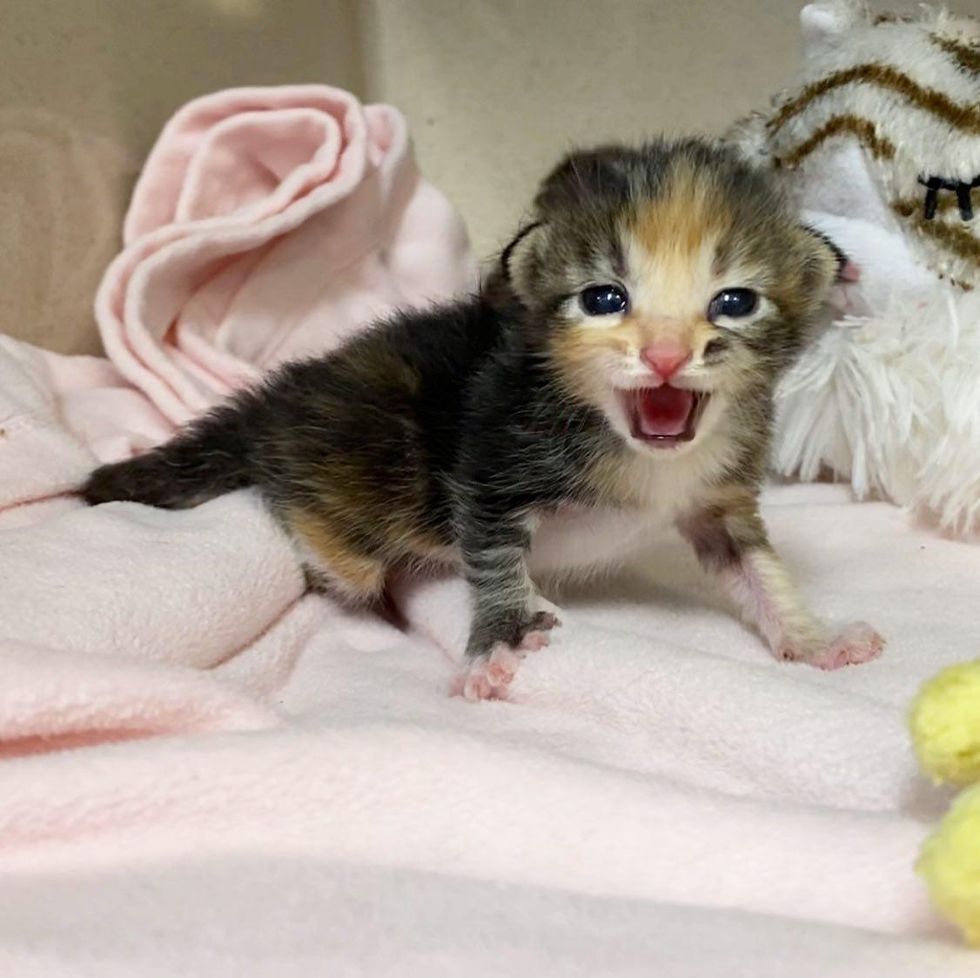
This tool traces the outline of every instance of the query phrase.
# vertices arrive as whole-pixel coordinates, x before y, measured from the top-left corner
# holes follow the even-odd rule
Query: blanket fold
[[[855,504],[838,485],[784,486],[768,491],[764,509],[773,537],[812,603],[831,619],[870,619],[891,642],[881,661],[831,674],[775,662],[714,597],[689,552],[668,540],[619,578],[560,596],[563,622],[550,648],[529,658],[515,682],[515,703],[468,704],[447,695],[468,624],[467,589],[453,577],[404,582],[399,595],[408,631],[305,592],[293,546],[249,489],[176,513],[119,502],[88,510],[72,492],[94,463],[134,454],[285,358],[331,349],[377,315],[473,288],[475,270],[461,222],[443,196],[416,173],[403,118],[389,106],[363,106],[347,93],[317,85],[232,90],[192,101],[165,126],[132,198],[121,251],[100,287],[96,312],[109,359],[59,357],[0,337],[0,971],[20,976],[314,974],[663,975],[774,974],[874,976],[968,973],[912,871],[917,848],[945,797],[918,777],[905,737],[904,710],[919,683],[946,663],[976,655],[980,549],[918,532],[887,504]]]
[[[96,299],[96,311],[105,350],[120,372],[174,424],[182,423],[280,360],[330,349],[365,322],[394,309],[441,299],[472,283],[475,271],[463,226],[447,201],[417,174],[403,117],[388,105],[361,106],[349,93],[317,85],[233,90],[199,98],[182,108],[164,128],[137,184],[124,226],[124,248],[107,272]]]

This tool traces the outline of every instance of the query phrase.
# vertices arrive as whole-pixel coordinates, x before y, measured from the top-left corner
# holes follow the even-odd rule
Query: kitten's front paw
[[[472,702],[483,700],[504,699],[522,658],[515,650],[505,644],[498,644],[489,655],[476,657],[470,661],[468,667],[455,678],[452,688],[453,695],[458,695]]]
[[[886,641],[871,626],[863,622],[849,624],[835,639],[828,643],[816,646],[796,646],[789,644],[780,649],[780,657],[786,660],[803,662],[823,670],[834,670],[850,665],[865,663],[879,657],[883,651]]]
[[[505,699],[510,685],[521,663],[528,652],[538,651],[548,645],[551,639],[547,632],[559,622],[551,613],[541,613],[532,620],[533,630],[527,631],[517,647],[502,643],[496,643],[489,655],[473,658],[466,669],[457,676],[452,685],[452,695],[460,695],[469,701]]]

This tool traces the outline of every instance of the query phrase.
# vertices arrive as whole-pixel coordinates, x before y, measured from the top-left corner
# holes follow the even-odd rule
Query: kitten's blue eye
[[[584,311],[590,316],[605,316],[624,312],[628,306],[628,295],[620,286],[609,284],[604,284],[587,288],[580,293],[580,303]]]
[[[743,318],[752,314],[758,308],[759,296],[754,290],[742,288],[722,290],[712,298],[708,308],[708,319],[712,322],[721,317],[736,318]]]

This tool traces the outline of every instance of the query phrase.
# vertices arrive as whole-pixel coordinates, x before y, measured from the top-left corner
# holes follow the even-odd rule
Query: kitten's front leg
[[[538,609],[537,593],[528,574],[526,555],[528,542],[526,530],[514,520],[496,528],[488,537],[473,527],[464,533],[463,548],[465,574],[470,585],[473,603],[473,618],[466,652],[467,666],[454,683],[454,691],[470,700],[504,698],[520,663],[528,652],[537,650],[548,644],[550,630],[560,623],[551,611]]]
[[[803,662],[825,670],[866,662],[880,656],[885,641],[872,627],[862,622],[849,625],[836,637],[829,636],[823,624],[810,612],[770,543],[753,495],[747,491],[733,491],[691,511],[678,521],[679,529],[692,545],[702,565],[719,576],[745,618],[757,628],[778,659]]]

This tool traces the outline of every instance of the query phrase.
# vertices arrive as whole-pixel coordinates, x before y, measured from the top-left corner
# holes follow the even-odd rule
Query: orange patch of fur
[[[307,511],[294,509],[289,515],[289,524],[294,533],[313,550],[323,565],[322,570],[329,576],[336,579],[338,585],[352,596],[368,600],[379,593],[384,583],[384,567],[379,560],[356,552],[327,521]]]
[[[587,402],[595,404],[602,400],[603,386],[599,373],[594,369],[596,358],[607,354],[624,355],[629,349],[632,341],[628,332],[616,327],[600,331],[582,327],[570,327],[560,331],[552,338],[551,349],[554,361],[568,388]]]
[[[641,349],[657,341],[672,340],[690,348],[695,362],[701,358],[705,348],[717,331],[709,322],[701,319],[677,320],[658,320],[629,314],[620,324],[610,327],[571,326],[558,332],[551,341],[554,359],[572,390],[593,403],[600,402],[605,392],[601,371],[596,371],[596,360],[602,356],[621,357],[638,354]]]
[[[671,176],[667,193],[649,203],[634,216],[628,230],[657,271],[657,279],[664,293],[674,285],[678,292],[691,291],[696,273],[708,257],[713,260],[715,247],[728,222],[728,209],[711,184],[705,181],[704,175],[680,166]]]

